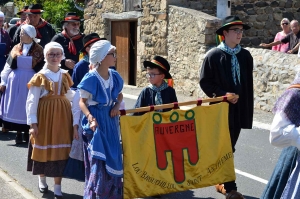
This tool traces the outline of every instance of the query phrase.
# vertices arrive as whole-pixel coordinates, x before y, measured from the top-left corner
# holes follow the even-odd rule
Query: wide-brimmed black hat
[[[85,36],[84,35],[83,42],[84,47],[79,51],[84,52],[86,52],[85,48],[86,50],[86,46],[87,47],[93,43],[97,42],[95,41],[104,40],[108,40],[105,38],[100,38],[98,34],[96,33],[92,33],[90,34],[89,34]]]
[[[219,28],[216,32],[216,34],[221,35],[223,35],[223,30],[224,30],[231,26],[238,25],[242,25],[244,30],[246,30],[250,29],[250,25],[249,27],[248,25],[243,23],[238,16],[229,16],[225,17],[222,21],[222,27]]]
[[[24,13],[29,14],[40,14],[44,12],[45,11],[41,9],[43,9],[42,6],[43,5],[37,4],[33,4],[29,5],[27,10],[24,11]]]
[[[167,60],[162,57],[158,56],[155,56],[152,61],[145,61],[143,62],[144,68],[150,67],[151,68],[159,68],[163,71],[165,75],[165,79],[172,79],[172,77],[169,72],[170,70],[170,66]]]
[[[63,21],[61,21],[61,25],[62,24],[65,22],[76,22],[76,21],[80,22],[81,20],[79,16],[76,16],[78,15],[74,12],[70,12],[68,13],[67,13]]]
[[[23,6],[23,8],[16,14],[19,15],[25,12],[29,7],[30,6]]]

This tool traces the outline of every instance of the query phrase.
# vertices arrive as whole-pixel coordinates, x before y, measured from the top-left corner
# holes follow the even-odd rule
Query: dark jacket
[[[152,105],[156,105],[155,102],[155,100],[156,92],[149,88],[149,87],[145,87],[141,92],[136,102],[135,107],[135,108],[146,107]],[[163,104],[173,103],[174,102],[178,102],[175,90],[171,87],[167,87],[167,88],[161,91],[161,95]],[[137,113],[132,114],[134,115],[142,115],[146,113],[144,112],[139,112]],[[163,112],[169,111],[173,109],[170,108],[168,109],[163,109]]]
[[[219,49],[215,48],[210,51],[205,58],[201,69],[200,76],[200,87],[208,97],[215,97],[224,96],[228,92],[238,94],[239,96],[238,102],[234,104],[229,103],[229,128],[233,128],[233,126],[237,128],[243,128],[250,129],[252,128],[254,95],[253,94],[253,59],[249,51],[242,48],[240,52],[236,55],[240,66],[240,84],[235,85],[232,77],[231,66],[231,55],[226,53]]]

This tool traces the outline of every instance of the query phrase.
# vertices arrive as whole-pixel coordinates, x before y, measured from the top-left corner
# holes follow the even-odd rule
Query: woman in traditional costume
[[[14,46],[8,58],[4,68],[1,73],[1,80],[0,89],[3,93],[1,101],[0,114],[3,121],[3,127],[6,129],[17,131],[17,134],[15,140],[16,144],[22,143],[23,141],[28,142],[29,138],[29,125],[27,125],[26,108],[26,102],[28,91],[27,84],[32,77],[37,72],[43,67],[44,63],[43,49],[40,45],[36,43],[35,39],[36,35],[36,30],[32,25],[24,24],[21,29],[20,39],[20,43]],[[24,138],[22,138],[22,132],[24,132]]]
[[[82,120],[84,147],[84,155],[86,179],[84,194],[85,199],[107,198],[114,199],[119,199],[123,198],[122,189],[122,183],[121,179],[123,175],[122,152],[120,144],[119,121],[118,113],[123,96],[121,92],[123,87],[123,80],[117,71],[108,68],[114,66],[116,62],[115,46],[112,46],[110,42],[106,40],[100,40],[93,44],[90,51],[90,67],[95,68],[86,74],[78,86],[80,94],[80,100],[79,105],[84,115]]]
[[[48,190],[48,186],[46,182],[46,177],[54,177],[54,198],[59,199],[63,198],[61,190],[61,183],[63,172],[69,156],[73,135],[72,120],[71,103],[73,94],[70,88],[73,83],[67,70],[60,69],[60,63],[63,58],[64,60],[64,52],[62,46],[56,42],[49,42],[44,49],[45,64],[42,70],[35,74],[28,84],[29,91],[26,104],[27,122],[31,127],[29,131],[31,135],[30,138],[28,158],[27,171],[32,171],[33,175],[39,175],[39,181],[38,188],[41,193],[46,193]]]
[[[300,147],[300,117],[299,113],[300,109],[299,102],[300,104],[300,73],[298,72],[292,84],[280,97],[277,101],[273,110],[275,114],[271,127],[270,134],[270,141],[272,145],[280,147],[287,147],[292,146],[297,148],[297,152],[292,147],[290,150],[286,150],[285,156],[290,157],[289,161],[285,161],[284,169],[291,166],[289,165],[294,165],[294,160],[296,157],[296,165],[293,170],[287,182],[286,181],[285,177],[277,182],[280,183],[280,187],[285,187],[281,196],[280,195],[276,196],[282,199],[300,198],[300,175],[299,177],[300,169],[300,151],[299,153]],[[288,171],[283,170],[283,172],[288,173]]]

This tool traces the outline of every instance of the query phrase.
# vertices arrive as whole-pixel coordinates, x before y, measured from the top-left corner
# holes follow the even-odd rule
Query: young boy
[[[144,107],[152,105],[157,105],[171,103],[178,101],[176,95],[175,90],[166,83],[164,79],[172,79],[172,78],[169,72],[170,66],[167,60],[159,56],[155,56],[152,61],[144,61],[144,66],[147,70],[146,76],[150,83],[150,84],[142,90],[135,105],[135,108]],[[169,109],[158,110],[156,111],[162,112],[171,111],[170,107]],[[146,112],[140,112],[138,113],[134,113],[134,115],[141,115]]]
[[[250,29],[250,26],[245,24],[236,16],[228,16],[223,19],[223,25],[215,32],[219,35],[222,36],[225,40],[221,42],[219,46],[208,52],[203,62],[200,74],[200,87],[208,97],[213,97],[239,95],[239,98],[235,97],[229,100],[229,113],[228,117],[229,123],[229,129],[231,140],[232,150],[235,151],[235,146],[239,136],[241,129],[252,129],[253,113],[253,79],[252,75],[253,71],[253,59],[249,51],[243,48],[239,45],[243,35],[244,30]],[[230,181],[216,186],[217,191],[227,196],[226,199],[245,199],[237,190],[237,187],[235,181]]]

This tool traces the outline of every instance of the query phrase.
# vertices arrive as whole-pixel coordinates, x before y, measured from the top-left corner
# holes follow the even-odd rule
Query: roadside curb
[[[4,180],[11,188],[17,192],[26,199],[38,199],[32,193],[26,190],[23,186],[16,182],[16,180],[14,179],[9,175],[1,168],[0,169],[0,178]]]

